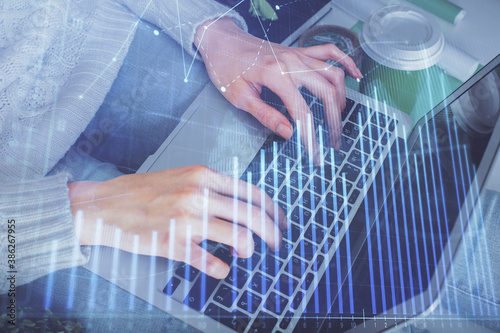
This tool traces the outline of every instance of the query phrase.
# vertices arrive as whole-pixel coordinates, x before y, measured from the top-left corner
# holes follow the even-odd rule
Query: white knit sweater
[[[4,0],[0,4],[0,227],[0,269],[4,275],[9,271],[16,271],[16,285],[23,284],[56,270],[83,264],[87,259],[86,252],[80,248],[74,230],[67,185],[70,174],[61,174],[50,177],[45,176],[65,154],[86,127],[101,104],[115,79],[132,40],[139,17],[156,25],[180,43],[192,55],[195,29],[204,22],[227,13],[228,8],[210,0]],[[7,226],[10,219],[15,222],[15,261],[7,262],[8,248]],[[234,11],[226,14],[234,19],[240,27],[246,28],[245,23]],[[9,290],[8,280],[0,276],[0,294]]]

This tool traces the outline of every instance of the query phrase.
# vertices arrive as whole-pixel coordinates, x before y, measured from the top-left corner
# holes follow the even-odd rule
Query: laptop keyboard
[[[388,151],[390,142],[394,140],[394,133],[397,123],[393,118],[348,98],[342,116],[342,144],[340,150],[336,151],[328,146],[327,131],[324,119],[324,108],[320,101],[303,89],[302,93],[313,112],[316,129],[325,161],[324,167],[315,167],[309,160],[296,132],[293,138],[287,142],[267,141],[242,178],[260,187],[286,212],[291,223],[288,229],[283,232],[282,246],[277,252],[273,251],[254,233],[254,254],[249,258],[234,258],[228,246],[205,240],[201,245],[230,266],[230,274],[223,280],[216,280],[186,264],[180,264],[164,288],[165,294],[214,319],[221,324],[239,332],[278,332],[286,330],[299,318],[344,235],[351,215],[355,212],[381,163],[381,157]]]

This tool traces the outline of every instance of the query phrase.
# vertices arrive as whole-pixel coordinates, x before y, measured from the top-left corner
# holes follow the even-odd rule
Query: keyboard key
[[[357,184],[357,188],[359,189],[363,189],[364,185],[365,185],[369,178],[367,175],[363,174],[360,178]]]
[[[332,248],[334,245],[334,239],[329,237],[328,237],[326,242],[325,243],[322,248],[322,252],[325,254],[327,254],[331,247]]]
[[[296,166],[297,169],[303,173],[307,175],[311,175],[314,171],[316,167],[313,162],[309,157],[305,155],[301,160]]]
[[[356,189],[356,190],[353,191],[348,200],[348,201],[351,205],[355,205],[354,204],[356,201],[360,193],[360,191]]]
[[[231,250],[227,247],[220,247],[215,251],[214,256],[215,256],[220,259],[224,262],[230,266],[231,266],[232,263],[234,258],[230,251]]]
[[[265,303],[264,304],[264,308],[278,315],[282,315],[281,314],[284,310],[288,302],[286,298],[274,292],[271,292],[268,297]]]
[[[343,126],[342,133],[349,138],[353,139],[354,140],[357,138],[360,132],[360,127],[350,122],[346,122]]]
[[[322,195],[330,185],[330,181],[321,178],[317,176],[315,176],[309,185],[309,189],[313,192]],[[326,165],[325,164],[325,169],[330,168],[330,166]]]
[[[340,174],[348,180],[352,182],[355,182],[358,177],[358,176],[360,173],[360,169],[351,165],[347,164],[345,164],[340,172]]]
[[[306,240],[301,240],[294,252],[294,254],[307,260],[311,260],[314,256],[317,250],[317,246],[313,244],[313,243]]]
[[[294,163],[297,158],[299,152],[298,151],[298,146],[292,142],[290,141],[289,141],[284,144],[281,153],[285,156],[290,158],[291,165],[290,163],[290,168],[292,168]],[[286,170],[286,167],[285,169],[282,170]]]
[[[286,156],[280,154],[277,158],[273,166],[274,166],[274,169],[279,170],[286,173],[287,163],[289,167],[288,171],[289,170],[292,168],[293,168],[295,162]]]
[[[282,274],[279,278],[275,285],[275,289],[281,293],[285,295],[292,296],[298,284],[298,281],[294,279],[290,276],[286,274]]]
[[[370,174],[373,170],[374,166],[375,168],[376,162],[370,159],[367,165],[366,165],[364,170],[366,174]]]
[[[342,111],[341,116],[342,122],[343,120],[344,122],[348,115],[355,103],[352,99],[348,98],[346,98],[346,106],[344,110]]]
[[[176,277],[172,277],[163,290],[163,294],[164,293],[169,296],[173,295],[173,294],[179,285],[181,281],[177,278]]]
[[[340,219],[345,220],[346,218],[349,214],[352,208],[350,205],[346,205],[342,210],[339,216]]]
[[[354,140],[350,138],[343,135],[342,136],[340,150],[344,152],[349,152],[351,149],[354,143]]]
[[[315,278],[314,274],[310,273],[308,273],[303,282],[301,286],[303,290],[308,290],[311,285],[313,282]]]
[[[373,153],[373,156],[375,159],[379,159],[383,152],[384,148],[381,146],[380,146],[376,148]]]
[[[283,238],[289,241],[294,242],[299,238],[302,232],[302,228],[296,224],[290,223],[288,227],[288,228],[283,231]]]
[[[274,170],[270,170],[267,174],[265,178],[265,183],[270,186],[275,188],[279,188],[285,179],[285,175],[282,173]]]
[[[272,332],[277,323],[278,319],[262,311],[256,316],[255,320],[252,324],[249,330],[249,332],[254,333],[267,333]]]
[[[269,254],[264,257],[264,258],[259,269],[263,272],[271,276],[275,276],[279,271],[283,265],[283,262],[275,257]]]
[[[389,132],[384,133],[381,137],[381,143],[382,145],[386,145],[389,141],[391,136],[391,133]]]
[[[288,327],[290,323],[293,318],[293,313],[289,311],[287,311],[287,312],[283,317],[283,318],[280,323],[279,327],[284,330],[286,330]]]
[[[290,260],[285,268],[285,271],[290,274],[298,278],[301,278],[304,274],[308,266],[308,264],[304,261],[294,256],[290,259]]]
[[[219,322],[224,325],[240,333],[243,333],[248,325],[251,319],[246,315],[241,312],[236,310],[231,312],[229,312],[221,308],[214,304],[209,304],[206,309],[204,313],[208,316]]]
[[[382,134],[384,132],[380,128],[374,125],[371,125],[367,126],[363,133],[366,137],[371,139],[377,141]]]
[[[318,272],[321,267],[322,264],[324,260],[324,257],[321,255],[319,253],[315,260],[312,266],[313,271]]]
[[[290,242],[283,241],[283,242],[279,250],[279,251],[273,253],[273,255],[282,259],[287,259],[290,253],[292,252],[293,248],[293,244],[289,243]]]
[[[280,200],[290,205],[293,205],[301,193],[292,187],[284,186],[280,192],[278,196],[279,200]]]
[[[326,229],[314,223],[311,223],[307,229],[305,233],[305,237],[311,241],[317,244],[321,244],[325,237],[327,233]]]
[[[326,164],[322,167],[318,169],[318,172],[321,176],[322,177],[328,180],[332,180],[337,172],[338,169],[332,164],[324,163]],[[323,192],[315,192],[319,194],[325,193]]]
[[[237,306],[242,309],[246,310],[247,312],[254,313],[260,305],[262,301],[262,299],[260,296],[256,295],[251,292],[247,290],[242,295],[239,299],[237,303]]]
[[[202,309],[208,300],[218,284],[219,280],[215,279],[204,274],[201,274],[200,278],[194,283],[191,289],[184,300],[184,304],[198,311]]]
[[[357,150],[353,150],[350,155],[348,159],[348,162],[358,167],[358,168],[362,168],[367,161],[368,160],[368,156],[365,154]]]
[[[260,255],[256,252],[254,252],[254,254],[249,258],[237,258],[237,263],[239,266],[244,268],[250,271],[254,270],[258,263],[260,259]]]
[[[305,296],[305,294],[301,292],[298,292],[295,296],[290,306],[292,309],[297,310],[299,307],[302,301]]]
[[[276,192],[276,190],[272,187],[261,184],[261,188],[263,188],[266,193],[269,197],[274,198],[274,196]]]
[[[266,252],[268,248],[267,244],[256,234],[255,233],[251,236],[253,237],[254,247],[254,251],[255,251],[262,254]]]
[[[392,132],[394,131],[397,125],[397,120],[392,120],[389,125],[388,130]]]
[[[286,213],[284,214],[288,214],[290,212],[291,208],[290,206],[285,203],[281,202],[282,201],[277,201],[278,206]]]
[[[296,171],[294,171],[290,176],[290,185],[291,185],[295,188],[300,190],[304,188],[308,180],[308,177],[305,175]]]
[[[176,269],[176,274],[181,277],[190,282],[193,282],[196,278],[200,272],[199,270],[187,264],[181,264],[177,270]]]
[[[250,288],[255,291],[265,295],[267,291],[271,286],[273,282],[272,279],[262,274],[257,272],[252,279],[250,283]]]
[[[352,188],[353,185],[351,183],[344,179],[339,177],[337,177],[335,181],[335,186],[333,189],[335,192],[336,193],[342,196],[347,196]]]
[[[238,292],[230,287],[223,284],[219,288],[216,292],[213,298],[215,301],[229,308],[230,308],[238,296]]]
[[[314,211],[320,202],[321,201],[321,197],[309,191],[305,191],[299,202],[302,206],[306,208]]]
[[[334,227],[331,231],[330,234],[335,237],[338,235],[343,225],[344,224],[340,221],[337,221],[337,222]]]
[[[371,113],[371,109],[363,105],[359,104],[358,104],[349,118],[349,120],[355,124],[363,126],[365,124],[369,117]]]
[[[370,154],[374,150],[375,146],[375,142],[371,140],[364,136],[362,136],[358,142],[355,147],[359,150],[365,153]]]
[[[371,119],[370,118],[371,123],[383,128],[385,128],[388,122],[389,118],[387,115],[380,112],[374,112],[374,113]]]
[[[338,195],[336,195],[332,193],[328,193],[325,200],[325,206],[329,209],[335,211],[333,212],[338,212],[339,210],[342,206],[344,202],[344,198]]]
[[[243,287],[247,282],[249,278],[250,274],[244,270],[239,267],[232,267],[230,272],[228,276],[226,277],[225,281],[229,284],[237,288],[243,288]]]
[[[336,166],[340,166],[344,160],[346,156],[346,154],[342,152],[338,151],[331,150],[330,153],[328,153],[325,159],[325,161],[329,164],[335,164]]]
[[[320,225],[327,227],[332,224],[335,219],[335,213],[325,209],[323,207],[319,209],[314,218],[314,222]]]
[[[300,225],[305,225],[310,219],[312,215],[312,213],[302,207],[295,207],[291,215],[290,216],[290,220]]]

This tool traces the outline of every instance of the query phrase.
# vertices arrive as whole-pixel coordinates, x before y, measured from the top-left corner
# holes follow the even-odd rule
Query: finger
[[[205,183],[208,188],[213,191],[226,197],[237,199],[247,206],[249,204],[261,210],[277,225],[282,229],[286,228],[288,224],[285,212],[260,188],[244,181],[210,170]]]
[[[313,69],[319,69],[313,72],[309,72],[308,74],[314,74],[309,76],[301,75],[302,80],[307,80],[309,84],[314,84],[326,86],[328,82],[334,85],[338,93],[338,97],[341,109],[342,111],[345,107],[346,89],[344,80],[345,76],[344,71],[338,67],[332,66],[328,66],[321,69],[321,64],[325,65],[325,63],[319,60],[313,59],[307,62],[308,66]],[[321,81],[315,82],[316,74],[319,74],[329,82]]]
[[[238,257],[248,258],[254,253],[254,245],[252,233],[249,229],[239,226],[236,224],[225,221],[215,218],[211,218],[206,229],[206,235],[200,234],[199,230],[193,234],[193,238],[197,243],[201,243],[203,240],[208,239],[213,241],[231,246],[237,253]]]
[[[189,260],[181,259],[191,266],[207,274],[208,275],[217,279],[223,279],[228,275],[229,271],[229,266],[220,259],[211,254],[207,251],[194,242],[192,242],[190,252],[191,256]]]
[[[280,247],[282,236],[281,232],[275,223],[261,207],[252,205],[234,198],[222,196],[217,197],[219,198],[211,198],[208,207],[208,215],[236,223],[253,231],[268,244],[268,246],[274,249]],[[226,236],[233,236],[229,233],[232,229],[226,229]],[[227,239],[226,239],[225,243],[232,241]],[[226,222],[229,226],[231,224]]]
[[[283,80],[276,80],[274,72],[266,81],[266,85],[279,96],[286,106],[288,111],[296,123],[299,134],[310,160],[316,165],[320,165],[322,163],[318,148],[318,144],[315,132],[315,128],[312,114],[307,104],[297,88],[298,88],[287,75],[282,75]]]
[[[321,76],[314,73],[309,73],[308,75],[304,76],[303,85],[322,101],[325,108],[325,115],[329,130],[331,144],[332,144],[337,150],[340,144],[341,122],[340,114],[342,109],[345,108],[345,87],[342,81],[336,83],[340,86],[334,86]]]
[[[343,65],[351,76],[359,79],[363,77],[362,73],[361,73],[352,59],[334,45],[332,44],[324,44],[300,49],[302,54],[324,61],[329,60],[333,60]]]
[[[263,101],[259,96],[259,92],[248,83],[244,81],[240,81],[239,85],[240,86],[232,89],[236,89],[238,97],[240,100],[236,103],[238,108],[242,109],[250,113],[256,118],[265,126],[282,137],[287,140],[293,135],[293,127],[285,116],[280,112]],[[234,93],[233,94],[233,100],[234,98]]]

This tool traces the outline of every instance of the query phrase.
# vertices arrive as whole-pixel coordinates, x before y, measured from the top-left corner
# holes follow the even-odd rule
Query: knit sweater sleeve
[[[196,29],[204,23],[210,20],[214,20],[223,17],[231,17],[240,28],[247,30],[247,26],[244,20],[236,11],[231,8],[224,6],[213,0],[161,0],[157,1],[143,0],[117,0],[126,6],[140,18],[148,21],[156,25],[175,40],[188,52],[192,55],[196,55],[193,46],[195,33]]]
[[[0,182],[0,223],[2,232],[0,232],[0,255],[2,259],[0,263],[1,271],[8,276],[15,275],[15,285],[25,284],[51,272],[83,264],[88,260],[88,253],[86,248],[80,246],[76,235],[70,206],[67,182],[69,178],[68,174],[62,173],[54,176],[20,182]],[[11,283],[5,278],[0,278],[0,294],[8,293]]]

